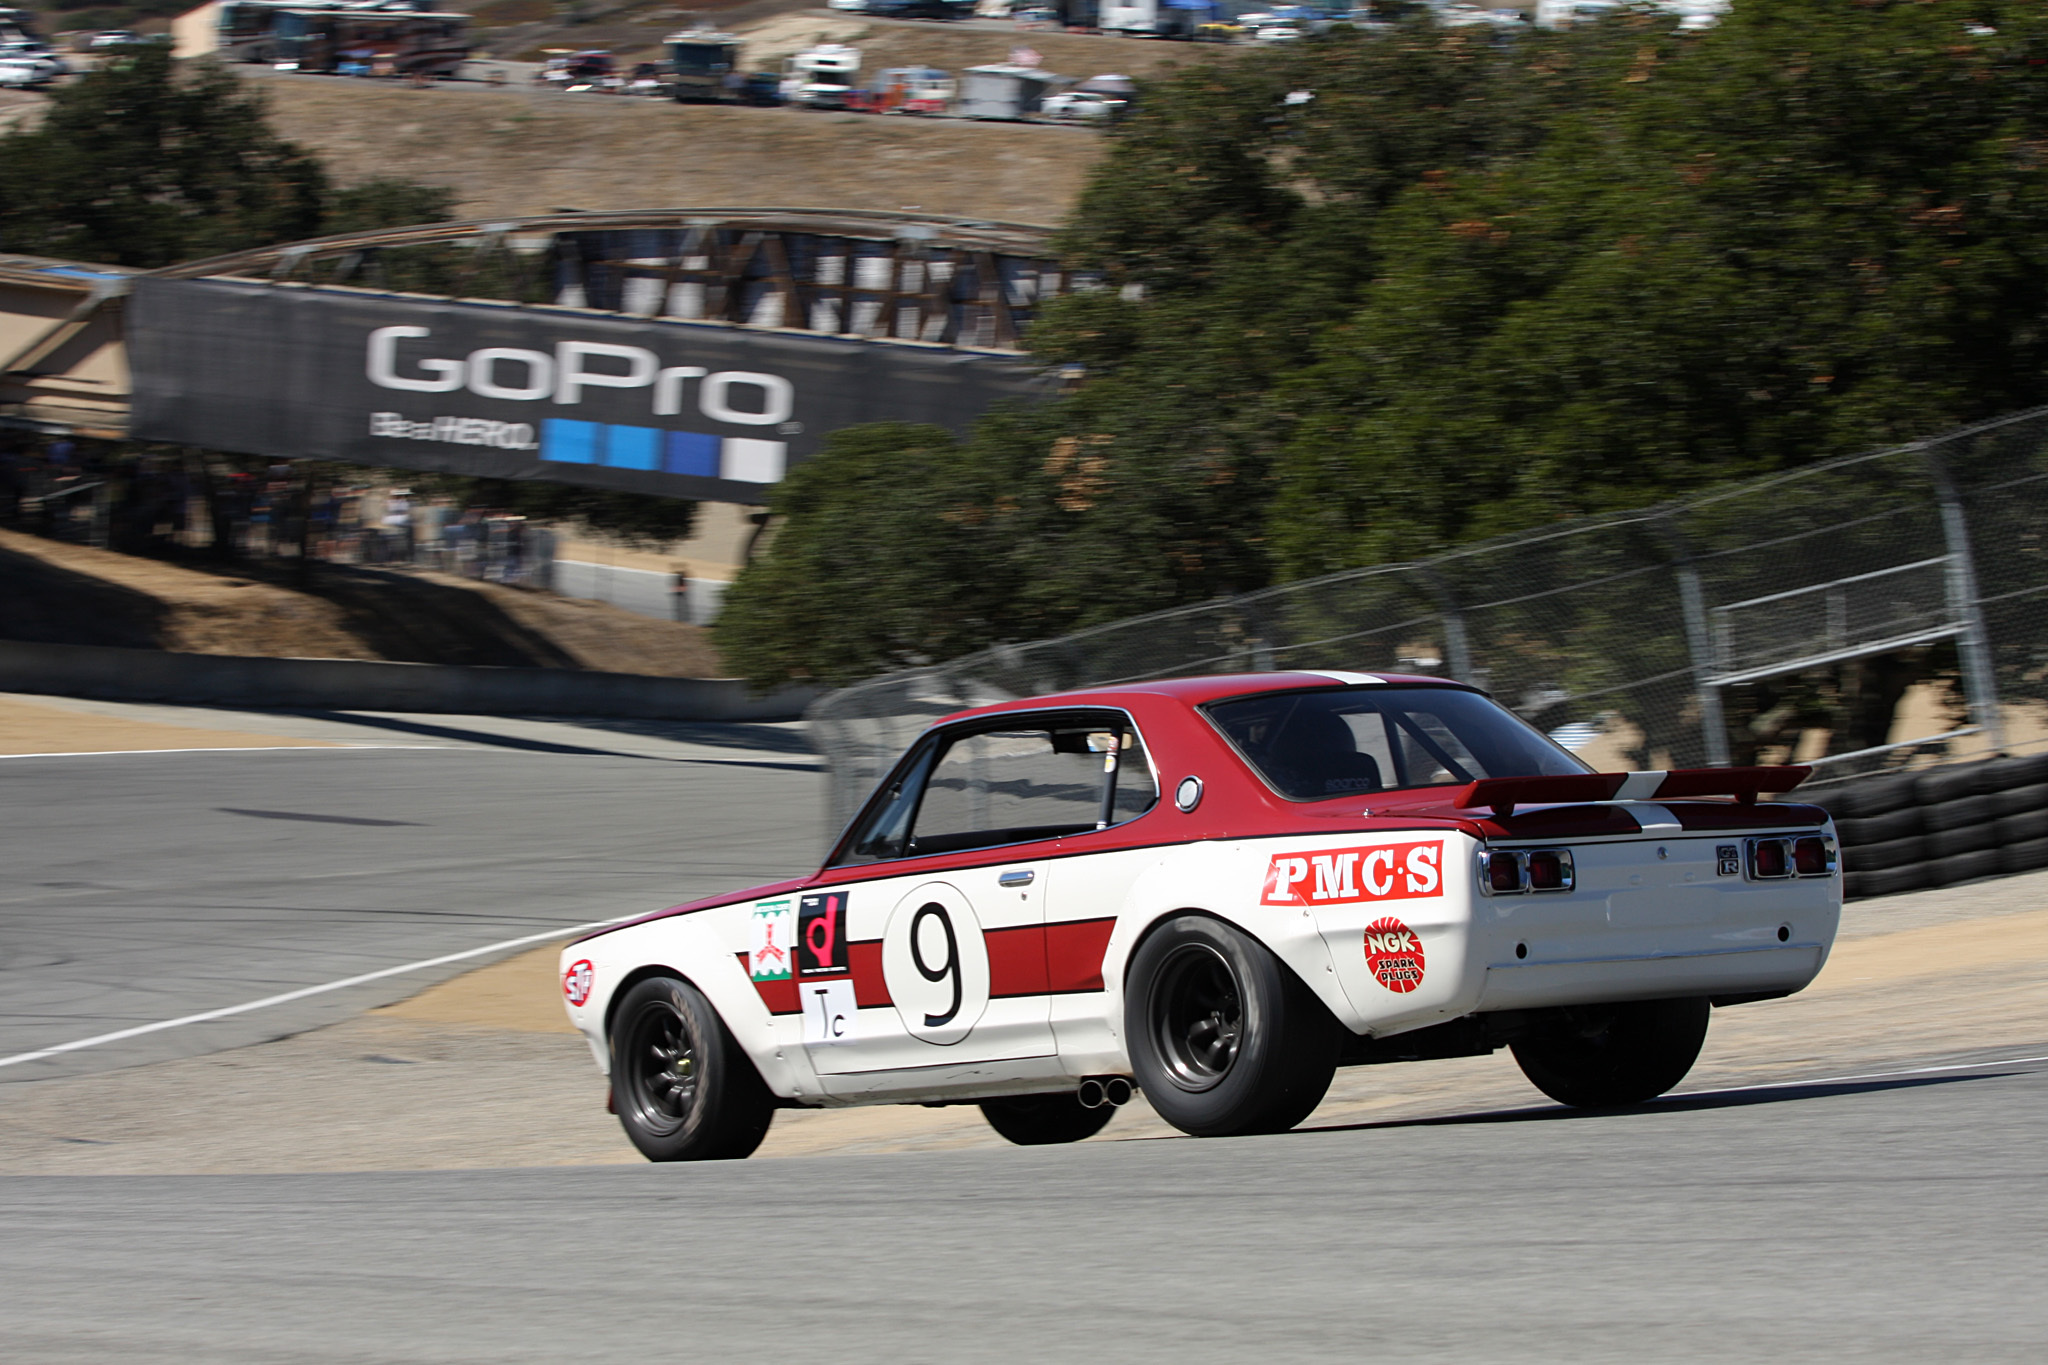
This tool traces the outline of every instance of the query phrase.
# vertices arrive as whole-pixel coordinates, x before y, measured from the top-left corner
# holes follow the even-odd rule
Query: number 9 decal
[[[901,900],[892,912],[882,943],[883,976],[903,1028],[911,1036],[935,1045],[949,1045],[965,1039],[977,1024],[989,1001],[989,968],[982,928],[969,902],[951,884],[929,883],[916,889]]]

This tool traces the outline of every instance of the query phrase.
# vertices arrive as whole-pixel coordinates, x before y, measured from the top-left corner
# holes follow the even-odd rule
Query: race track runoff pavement
[[[1284,1361],[2039,1360],[2047,1335],[2048,1059],[2037,962],[1999,960],[2002,943],[2038,945],[2043,878],[1867,904],[1858,978],[1834,994],[1729,1011],[1723,1053],[1678,1096],[1630,1113],[1572,1114],[1521,1088],[1466,1085],[1421,1117],[1362,1123],[1338,1104],[1288,1136],[1204,1142],[1159,1138],[1135,1116],[1076,1148],[919,1150],[684,1167],[633,1165],[192,1175],[20,1175],[0,1156],[0,1358],[58,1362],[523,1362],[653,1355],[703,1361]],[[229,729],[429,747],[0,759],[0,1056],[649,907],[787,872],[817,856],[820,782],[799,733],[781,727],[612,728],[463,717],[237,717]],[[321,1084],[287,1060],[366,1023],[363,1010],[472,965],[469,961],[0,1070],[0,1121],[60,1091],[84,1121],[67,1142],[94,1143],[92,1121],[147,1136],[153,1105],[181,1096],[161,1126],[204,1131],[206,1093],[152,1086],[177,1070],[208,1083]],[[589,1063],[530,1115],[601,1119]],[[220,1121],[261,1125],[261,1093],[220,1105]],[[100,708],[131,722],[203,723],[170,709]],[[1804,1030],[1805,1053],[1785,1053],[1774,1017]],[[277,1095],[317,1123],[323,1094]],[[346,1125],[359,1091],[336,1090],[332,1123]],[[1409,1067],[1344,1073],[1386,1086]],[[491,1071],[494,1086],[541,1072]]]

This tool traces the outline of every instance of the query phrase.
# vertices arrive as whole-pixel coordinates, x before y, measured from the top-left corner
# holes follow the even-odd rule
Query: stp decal
[[[1442,840],[1272,855],[1260,903],[1267,905],[1292,906],[1329,905],[1434,897],[1442,895],[1441,860]]]
[[[795,918],[791,902],[787,899],[757,903],[750,916],[750,938],[748,961],[751,978],[756,981],[788,980],[794,973],[793,956],[795,949]]]
[[[798,975],[803,976],[842,974],[849,970],[845,914],[848,897],[846,892],[836,891],[802,896],[798,912]]]
[[[1425,967],[1424,954],[1418,936],[1398,919],[1384,916],[1367,927],[1363,939],[1368,968],[1379,984],[1396,993],[1412,993],[1422,983]]]
[[[563,983],[564,993],[570,1004],[580,1007],[586,1003],[591,993],[595,968],[590,960],[584,959],[574,963],[564,972]]]

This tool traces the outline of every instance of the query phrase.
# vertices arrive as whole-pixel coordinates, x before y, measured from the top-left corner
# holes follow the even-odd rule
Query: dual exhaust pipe
[[[1121,1076],[1085,1077],[1077,1088],[1076,1097],[1083,1108],[1094,1109],[1104,1106],[1120,1107],[1129,1102],[1135,1093],[1135,1087],[1129,1078]]]

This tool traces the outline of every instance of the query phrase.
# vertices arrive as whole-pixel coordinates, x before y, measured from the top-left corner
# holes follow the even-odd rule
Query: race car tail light
[[[1567,850],[1533,850],[1527,854],[1527,866],[1530,888],[1537,891],[1570,890],[1574,883],[1574,867],[1571,853]]]
[[[1511,895],[1529,892],[1569,891],[1576,885],[1573,855],[1566,849],[1539,849],[1526,851],[1482,850],[1479,856],[1480,884],[1488,895]]]
[[[1757,880],[1770,880],[1787,878],[1794,875],[1792,863],[1791,839],[1750,839],[1748,864],[1751,878]]]
[[[1795,840],[1793,847],[1793,867],[1800,877],[1814,877],[1831,875],[1837,867],[1837,852],[1834,840],[1823,836],[1806,836]]]

